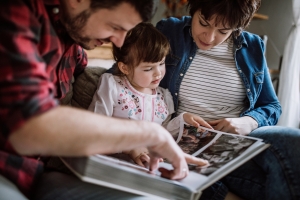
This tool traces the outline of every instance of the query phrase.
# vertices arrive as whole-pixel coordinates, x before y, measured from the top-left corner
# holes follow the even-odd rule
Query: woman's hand
[[[214,129],[220,131],[224,132],[237,134],[242,135],[248,135],[250,132],[258,127],[258,123],[253,118],[248,116],[243,116],[245,117],[235,118],[226,118],[217,120],[209,121],[208,122]]]
[[[184,121],[189,124],[195,127],[199,127],[199,125],[200,125],[207,128],[212,129],[213,129],[210,125],[209,123],[208,123],[199,116],[194,114],[188,113],[184,113],[183,116]]]

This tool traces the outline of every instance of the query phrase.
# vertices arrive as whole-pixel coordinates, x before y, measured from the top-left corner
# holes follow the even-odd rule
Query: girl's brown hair
[[[130,72],[132,72],[136,66],[137,66],[142,62],[148,62],[153,63],[161,61],[168,53],[170,49],[169,43],[166,37],[160,32],[150,23],[142,22],[135,27],[127,33],[123,46],[120,48],[114,45],[113,46],[113,53],[114,59],[117,63],[122,62],[128,66]],[[114,74],[120,76],[124,75],[116,66],[114,69]]]
[[[205,20],[209,20],[216,15],[216,24],[222,23],[223,26],[227,28],[228,26],[233,29],[233,36],[235,37],[239,36],[242,31],[248,26],[254,14],[259,8],[261,4],[261,0],[188,0],[188,8],[191,16],[194,16],[195,12],[200,11],[202,16],[204,16]]]

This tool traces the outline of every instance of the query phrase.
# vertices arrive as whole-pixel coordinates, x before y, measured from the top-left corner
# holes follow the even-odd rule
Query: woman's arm
[[[276,125],[281,114],[281,106],[277,96],[269,73],[269,69],[264,55],[264,50],[265,48],[264,43],[260,37],[256,35],[249,33],[245,33],[244,35],[248,43],[248,46],[243,54],[238,54],[241,56],[240,59],[245,60],[245,65],[246,69],[243,69],[243,71],[249,69],[247,76],[250,82],[252,100],[250,97],[250,108],[243,113],[242,112],[242,116],[248,116],[254,119],[258,123],[258,127],[265,126]],[[242,64],[240,67],[242,68]]]
[[[258,124],[254,118],[247,116],[243,116],[245,117],[233,118],[226,118],[217,120],[209,121],[208,122],[214,129],[219,131],[236,134],[243,135],[247,135],[253,130],[257,128],[258,128]]]
[[[273,86],[268,69],[265,57],[264,56],[264,44],[260,37],[249,33],[244,33],[246,39],[247,37],[248,47],[243,47],[243,53],[237,53],[237,63],[244,73],[246,77],[250,83],[250,87],[252,87],[248,96],[249,101],[252,101],[246,107],[247,110],[241,114],[240,118],[227,118],[211,121],[208,123],[213,126],[216,130],[244,135],[248,135],[252,131],[257,128],[262,126],[266,126],[275,125],[280,117],[281,111],[281,107]]]
[[[280,103],[274,89],[270,76],[267,66],[264,70],[264,78],[262,87],[261,92],[260,92],[256,102],[255,103],[254,108],[244,113],[244,116],[248,116],[256,120],[258,124],[258,127],[276,125],[282,112]]]

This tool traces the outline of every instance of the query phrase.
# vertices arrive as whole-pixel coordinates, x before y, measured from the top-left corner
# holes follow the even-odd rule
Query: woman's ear
[[[118,62],[118,67],[121,72],[126,75],[130,74],[129,73],[128,66],[122,62]]]

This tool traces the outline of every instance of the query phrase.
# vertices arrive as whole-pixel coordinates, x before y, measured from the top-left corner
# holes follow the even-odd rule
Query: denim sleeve
[[[257,35],[249,33],[245,33],[244,35],[249,47],[250,48],[244,48],[244,52],[240,54],[239,61],[241,68],[244,64],[244,69],[246,73],[246,77],[249,82],[252,95],[251,93],[252,98],[248,99],[251,101],[247,111],[241,114],[241,116],[250,116],[258,122],[258,127],[276,125],[281,114],[281,106],[274,89],[267,64],[264,54],[264,43],[261,38]]]
[[[255,119],[258,123],[258,127],[276,125],[278,121],[282,111],[281,106],[274,90],[270,77],[268,70],[269,69],[265,69],[264,72],[264,81],[262,89],[260,94],[255,104],[255,105],[254,109],[250,110],[251,111],[245,113],[244,116],[249,116]]]
[[[254,108],[244,114],[244,116],[249,116],[255,119],[258,123],[258,127],[276,125],[282,112],[280,103],[274,89],[267,65],[264,66],[262,80],[258,80],[258,81],[262,81],[262,88],[260,92],[254,105]]]

